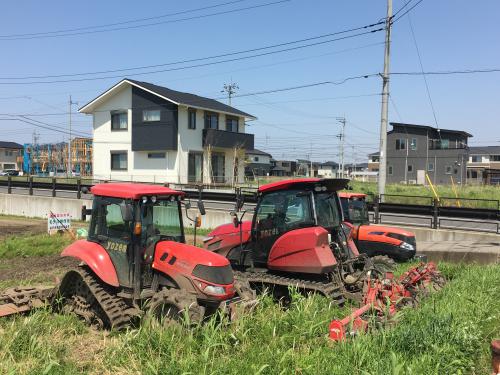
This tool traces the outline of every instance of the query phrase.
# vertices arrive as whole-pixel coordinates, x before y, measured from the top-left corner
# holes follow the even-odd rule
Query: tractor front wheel
[[[155,294],[151,299],[149,305],[149,311],[151,315],[163,324],[166,325],[179,323],[189,325],[195,325],[202,322],[205,314],[205,307],[200,306],[197,302],[196,297],[184,291],[177,289],[163,289]]]

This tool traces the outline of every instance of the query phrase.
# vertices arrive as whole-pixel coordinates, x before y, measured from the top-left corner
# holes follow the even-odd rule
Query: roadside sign
[[[71,215],[68,213],[52,213],[52,212],[48,214],[48,233],[50,234],[63,230],[69,230],[71,227]]]

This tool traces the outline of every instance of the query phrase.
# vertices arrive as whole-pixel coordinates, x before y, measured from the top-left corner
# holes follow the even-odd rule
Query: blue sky
[[[292,0],[264,7],[141,28],[53,38],[6,40],[1,38],[0,82],[6,82],[1,78],[68,74],[159,64],[260,47],[339,31],[376,22],[385,16],[386,0],[337,1],[325,0]],[[338,116],[346,116],[346,160],[366,161],[366,154],[375,151],[378,145],[381,80],[377,77],[349,81],[341,85],[326,85],[296,90],[233,99],[233,105],[258,117],[247,130],[256,135],[256,146],[270,152],[277,158],[303,158],[310,154],[314,160],[338,160]],[[371,34],[288,52],[211,66],[129,77],[209,97],[220,97],[223,84],[232,80],[238,84],[240,94],[276,89],[325,81],[339,81],[347,77],[381,72],[383,65],[383,32]],[[410,14],[424,69],[428,71],[500,67],[500,22],[500,2],[495,0],[469,1],[465,0],[443,1],[424,0]],[[5,2],[0,15],[0,35],[25,34],[106,24],[188,10],[223,3],[230,0],[142,1],[89,1],[82,2],[46,1]],[[500,145],[498,92],[500,73],[467,75],[431,76],[427,77],[439,127],[466,130],[473,134],[471,145]],[[12,118],[9,114],[58,114],[32,117],[45,123],[67,128],[68,95],[81,106],[120,79],[112,79],[46,84],[0,85],[0,119]],[[389,120],[436,126],[422,76],[392,76]],[[421,71],[407,16],[398,21],[393,28],[391,72]],[[1,120],[2,140],[31,142],[34,126],[13,120]],[[159,19],[165,21],[270,3],[277,0],[245,0],[221,7]],[[76,131],[88,134],[91,130],[91,117],[74,114]],[[61,141],[67,134],[38,128],[41,142]],[[394,9],[399,9],[407,0],[394,0]]]

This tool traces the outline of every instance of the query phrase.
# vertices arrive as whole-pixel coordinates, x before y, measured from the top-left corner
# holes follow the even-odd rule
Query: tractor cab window
[[[295,190],[281,191],[269,193],[263,197],[259,206],[256,218],[256,227],[258,231],[268,231],[273,234],[282,233],[294,229],[307,226],[314,225],[314,221],[311,208],[310,194]]]
[[[142,210],[142,240],[147,243],[156,242],[160,240],[171,240],[179,242],[183,242],[183,230],[181,222],[181,212],[180,212],[177,200],[161,199],[163,200],[158,200],[153,203],[151,200],[144,204]]]
[[[89,233],[89,238],[93,238],[101,241],[104,240],[115,240],[120,242],[129,243],[131,236],[131,228],[132,224],[131,220],[125,220],[122,213],[122,206],[126,204],[125,200],[112,198],[104,198],[96,197],[94,200],[94,205],[93,209],[95,213],[92,218]]]
[[[327,192],[315,194],[315,205],[318,225],[327,228],[335,228],[339,227],[341,219],[341,215],[334,194]]]
[[[350,221],[354,224],[361,224],[369,222],[367,207],[365,201],[360,199],[353,199],[349,201],[348,214]]]

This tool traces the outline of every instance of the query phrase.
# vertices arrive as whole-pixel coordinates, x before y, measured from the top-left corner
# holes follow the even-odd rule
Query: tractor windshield
[[[149,201],[143,205],[142,214],[142,237],[149,242],[153,239],[159,240],[168,239],[182,242],[183,232],[181,217],[181,212],[179,208],[179,204],[177,200],[163,199],[159,199],[155,202]]]
[[[341,216],[337,204],[334,193],[325,192],[315,194],[315,205],[318,225],[319,225],[325,228],[336,228],[340,226]]]
[[[349,220],[352,224],[364,224],[369,221],[368,214],[367,206],[365,201],[361,199],[350,199],[345,201],[348,201],[347,208],[347,212],[346,210],[345,215]],[[344,209],[344,203],[343,206]]]

